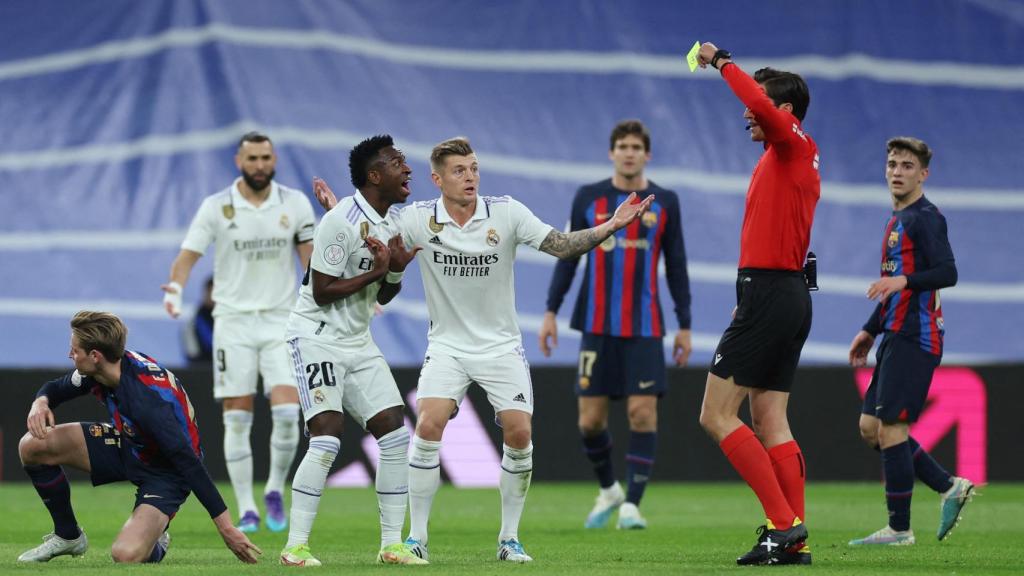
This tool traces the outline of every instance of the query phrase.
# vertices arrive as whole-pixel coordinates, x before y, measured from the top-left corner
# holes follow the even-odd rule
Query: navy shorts
[[[578,396],[605,396],[615,399],[636,395],[655,395],[661,398],[667,391],[664,352],[661,338],[652,337],[617,337],[584,333],[582,337],[577,379],[575,389]]]
[[[876,352],[876,364],[869,387],[866,392],[861,413],[877,417],[885,423],[911,423],[917,421],[924,407],[934,372],[941,360],[941,356],[923,350],[918,343],[902,336],[886,333]]]
[[[85,438],[89,457],[91,472],[91,481],[94,486],[129,480],[125,465],[121,442],[120,432],[109,423],[83,422],[81,424]],[[171,471],[155,471],[141,474],[141,480],[135,483],[137,488],[134,508],[144,504],[152,505],[172,519],[191,491],[182,477]]]
[[[812,316],[812,306],[803,273],[787,271],[740,269],[736,286],[737,306],[734,318],[722,337],[713,357],[710,372],[723,379],[734,378],[734,382],[740,386],[786,392],[790,391],[803,346],[810,332]]]

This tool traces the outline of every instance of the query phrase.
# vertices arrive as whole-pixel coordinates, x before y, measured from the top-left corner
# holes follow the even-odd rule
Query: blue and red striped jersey
[[[51,410],[67,400],[90,393],[109,411],[113,425],[121,432],[121,454],[128,480],[138,484],[147,475],[177,475],[190,487],[213,517],[227,509],[202,462],[203,454],[194,410],[186,392],[171,372],[143,353],[126,350],[120,364],[121,375],[118,385],[112,388],[103,385],[91,376],[83,376],[75,371],[45,384],[36,395],[47,397]]]
[[[659,296],[658,269],[659,260],[664,252],[667,284],[675,304],[675,315],[680,329],[689,329],[691,324],[690,293],[678,197],[674,192],[664,189],[649,181],[647,190],[637,191],[641,200],[653,194],[655,198],[650,210],[639,219],[617,232],[589,253],[583,281],[571,321],[572,328],[587,333],[624,337],[662,337],[667,332]],[[574,198],[570,223],[571,231],[587,229],[609,220],[617,207],[631,192],[615,188],[610,179],[581,187]],[[578,257],[557,262],[549,289],[547,310],[557,312],[574,278],[578,262]]]
[[[935,205],[923,197],[900,211],[894,211],[886,226],[882,248],[881,277],[907,276],[907,287],[880,302],[863,329],[873,335],[883,332],[898,334],[917,342],[924,351],[942,356],[944,328],[939,290],[957,284],[957,273],[954,256],[948,240],[946,220]]]

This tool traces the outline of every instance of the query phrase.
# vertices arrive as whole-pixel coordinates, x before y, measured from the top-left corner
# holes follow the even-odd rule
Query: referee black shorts
[[[812,317],[812,304],[802,271],[740,269],[736,285],[737,305],[735,316],[723,335],[713,357],[710,372],[723,379],[733,377],[735,384],[746,387],[789,392],[804,343],[809,335]]]

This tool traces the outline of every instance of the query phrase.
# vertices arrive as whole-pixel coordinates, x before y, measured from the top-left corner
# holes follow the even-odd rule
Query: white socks
[[[312,436],[309,441],[309,447],[293,478],[289,536],[286,548],[307,543],[317,512],[320,499],[328,474],[340,448],[340,440],[333,436]]]
[[[253,413],[243,410],[228,410],[223,413],[224,433],[224,452],[227,469],[238,507],[237,511],[239,519],[246,511],[258,512],[253,497],[253,466],[250,434],[253,418]]]
[[[275,492],[283,492],[285,482],[295,456],[299,441],[298,422],[300,410],[299,403],[284,403],[271,406],[272,424],[272,429],[270,437],[270,471],[264,493]]]
[[[518,528],[532,476],[533,460],[532,462],[533,447],[532,442],[528,447],[521,449],[513,448],[507,445],[503,445],[504,453],[501,464],[502,470],[499,483],[502,503],[502,523],[499,540],[518,539]]]
[[[402,534],[407,506],[409,489],[409,468],[408,464],[409,430],[403,426],[377,439],[379,454],[375,485],[379,505],[381,529],[381,548],[393,544],[402,542]]]
[[[440,458],[439,453],[441,442],[424,440],[417,436],[413,436],[411,453],[409,457],[408,480],[410,516],[410,532],[409,537],[426,545],[428,539],[427,527],[433,499],[440,485]]]

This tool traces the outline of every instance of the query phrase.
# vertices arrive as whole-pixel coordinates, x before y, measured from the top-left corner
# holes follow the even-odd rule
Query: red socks
[[[750,428],[742,425],[721,441],[720,447],[734,468],[753,490],[760,501],[767,517],[777,530],[786,530],[790,528],[796,515],[781,488],[768,453]]]
[[[773,447],[767,451],[778,482],[790,506],[794,512],[803,522],[807,521],[805,514],[805,484],[806,474],[804,458],[797,442],[793,440]]]

